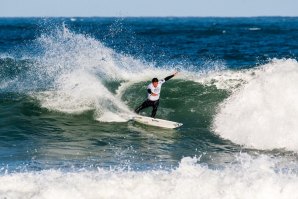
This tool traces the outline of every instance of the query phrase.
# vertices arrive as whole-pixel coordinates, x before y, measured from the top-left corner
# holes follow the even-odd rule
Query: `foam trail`
[[[117,113],[130,113],[129,109],[120,101],[111,94],[104,85],[100,83],[97,78],[83,71],[76,71],[67,75],[63,75],[56,81],[63,82],[63,84],[59,86],[59,89],[55,91],[50,91],[40,92],[34,95],[39,99],[41,105],[49,110],[53,110],[62,112],[66,113],[79,114],[85,111],[91,110],[95,110],[95,115],[96,119],[100,121],[111,122],[123,122],[128,120],[122,117],[118,116]]]
[[[298,97],[298,64],[296,60],[274,60],[270,63],[263,66],[259,69],[254,78],[245,85],[237,92],[227,99],[224,103],[220,105],[219,112],[215,117],[213,127],[215,132],[224,138],[239,144],[259,149],[264,149],[285,148],[289,150],[298,150],[298,122],[298,103],[296,102]]]
[[[140,72],[139,67],[145,68],[142,63],[127,56],[119,55],[112,50],[102,45],[99,41],[83,35],[71,33],[65,26],[62,31],[60,30],[52,35],[43,35],[38,40],[39,45],[43,47],[45,53],[38,59],[35,66],[30,72],[31,74],[38,75],[38,80],[51,82],[52,89],[42,92],[34,93],[34,97],[36,97],[42,106],[50,110],[71,113],[81,113],[88,110],[94,110],[96,119],[101,121],[110,122],[122,122],[128,120],[123,115],[132,114],[127,106],[116,96],[110,92],[104,84],[105,81],[128,81],[133,75],[130,71],[135,70]]]
[[[202,165],[197,164],[198,159],[187,157],[183,158],[178,168],[171,171],[166,171],[162,170],[138,172],[134,171],[121,171],[97,169],[99,171],[64,172],[53,170],[37,172],[14,173],[0,176],[0,196],[11,199],[18,198],[86,198],[90,199],[97,198],[190,198],[252,198],[260,199],[267,198],[289,199],[298,197],[296,190],[298,185],[298,179],[291,169],[284,172],[277,172],[279,161],[265,156],[261,156],[254,158],[246,154],[241,154],[238,159],[234,164],[230,164],[221,169],[214,170]]]

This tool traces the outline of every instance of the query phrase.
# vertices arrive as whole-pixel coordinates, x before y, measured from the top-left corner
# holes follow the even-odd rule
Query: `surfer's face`
[[[152,83],[154,87],[157,87],[158,86],[158,82],[154,82]]]

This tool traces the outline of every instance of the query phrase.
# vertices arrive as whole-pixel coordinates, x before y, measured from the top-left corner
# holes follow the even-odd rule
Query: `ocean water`
[[[298,184],[298,87],[298,18],[275,17],[255,18],[0,18],[0,198],[200,198],[298,198],[297,188]],[[184,123],[180,129],[170,130],[142,125],[129,120],[129,116],[146,97],[146,87],[153,77],[163,78],[179,70],[178,75],[163,85],[157,117]],[[149,109],[142,111],[143,116],[151,113]]]

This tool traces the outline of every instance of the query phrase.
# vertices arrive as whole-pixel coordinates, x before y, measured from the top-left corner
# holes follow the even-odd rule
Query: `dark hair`
[[[157,78],[153,78],[152,80],[152,84],[154,82],[158,82],[158,79]]]

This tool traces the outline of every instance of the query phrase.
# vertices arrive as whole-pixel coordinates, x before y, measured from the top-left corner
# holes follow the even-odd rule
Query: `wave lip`
[[[298,150],[298,136],[297,132],[298,128],[298,105],[297,101],[298,95],[298,64],[296,60],[289,59],[287,60],[275,60],[261,67],[258,70],[254,78],[232,95],[220,105],[218,114],[214,117],[213,127],[214,131],[222,137],[230,140],[236,143],[250,147],[260,149],[268,149],[283,148],[296,151]]]

